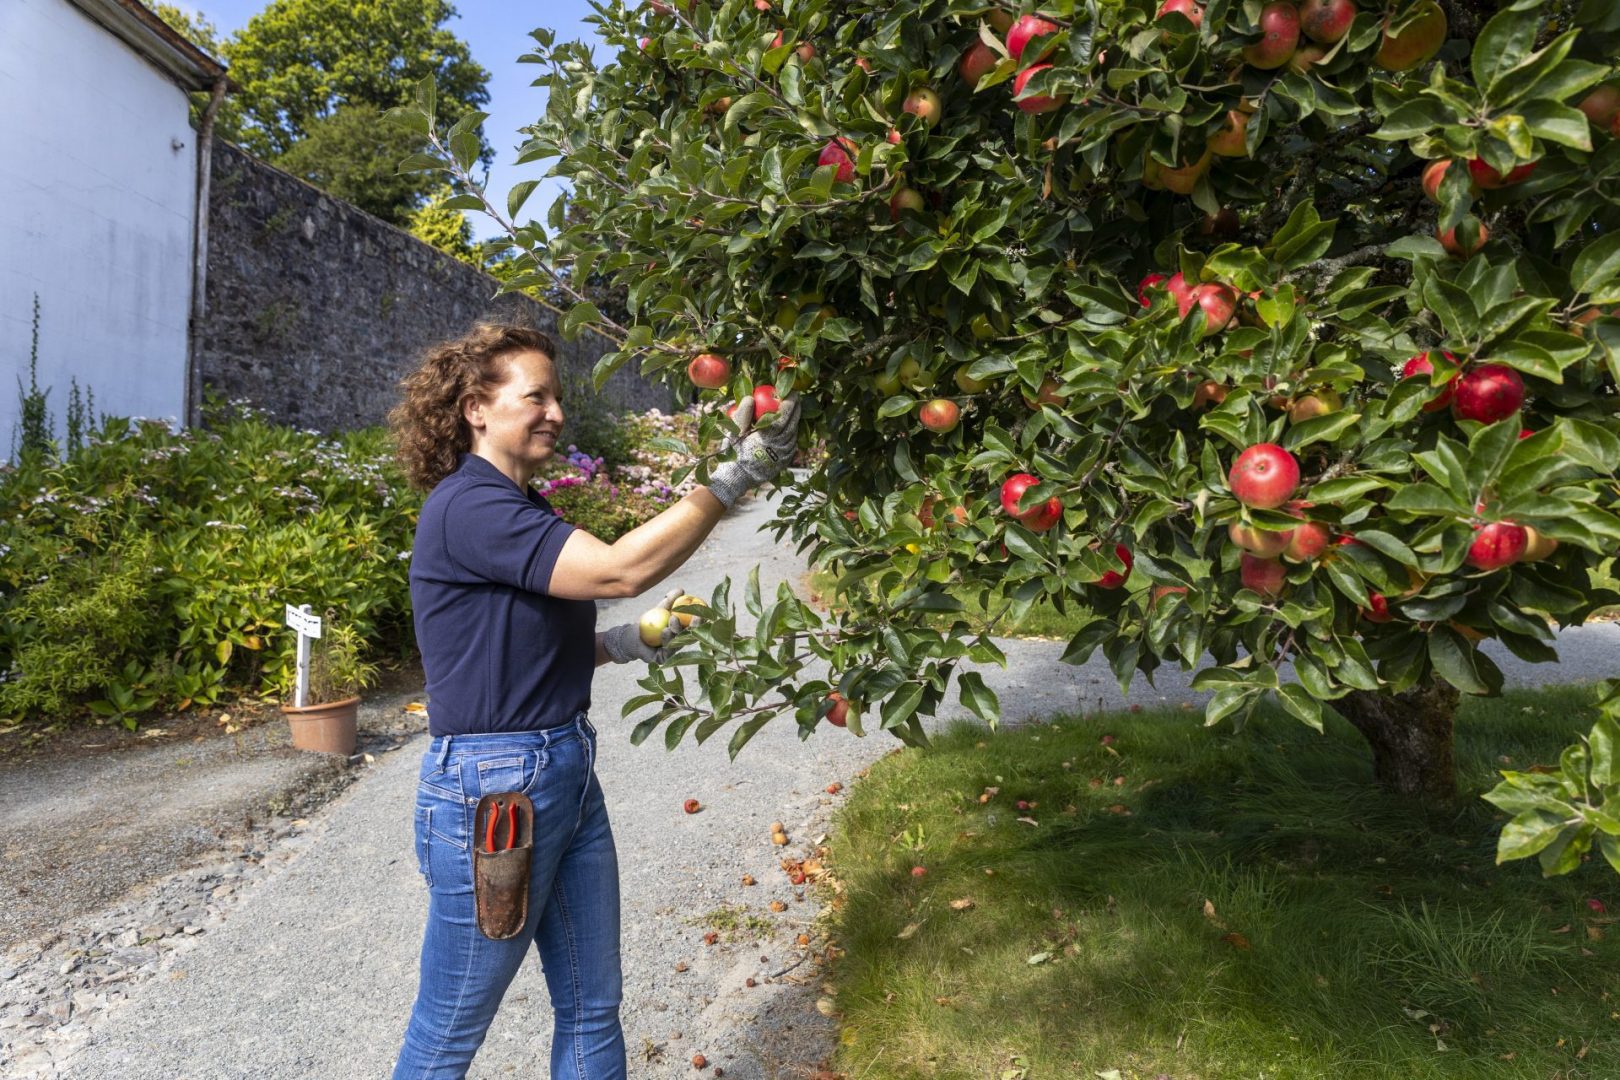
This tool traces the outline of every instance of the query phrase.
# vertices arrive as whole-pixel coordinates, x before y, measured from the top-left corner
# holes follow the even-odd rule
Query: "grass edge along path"
[[[1171,709],[1065,718],[1002,733],[958,725],[926,751],[900,750],[877,762],[854,787],[828,842],[834,892],[824,917],[839,951],[831,974],[842,1027],[838,1065],[850,1078],[1088,1078],[1117,1069],[1121,1079],[1620,1077],[1620,926],[1620,883],[1603,865],[1546,882],[1532,859],[1496,868],[1493,855],[1503,816],[1478,798],[1504,768],[1547,762],[1595,717],[1590,687],[1570,686],[1467,701],[1458,716],[1458,803],[1443,812],[1425,811],[1376,791],[1364,743],[1336,717],[1322,736],[1275,712],[1238,731],[1205,731],[1190,712]]]

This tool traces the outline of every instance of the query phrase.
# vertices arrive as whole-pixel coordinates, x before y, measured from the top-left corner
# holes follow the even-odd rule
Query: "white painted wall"
[[[181,87],[66,0],[0,0],[0,459],[9,456],[19,412],[18,378],[27,386],[32,298],[37,292],[42,306],[37,384],[51,388],[48,403],[60,440],[65,432],[70,376],[93,389],[98,413],[180,419],[183,411],[195,187],[195,134],[189,123],[187,97]]]

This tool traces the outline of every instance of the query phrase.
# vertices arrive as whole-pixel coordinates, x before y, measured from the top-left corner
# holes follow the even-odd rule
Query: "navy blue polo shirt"
[[[429,492],[418,520],[409,575],[415,630],[426,676],[431,735],[530,731],[566,723],[590,705],[590,687],[595,665],[596,602],[556,598],[546,594],[554,565],[573,530],[532,487],[524,491],[483,457],[462,452],[457,469]]]

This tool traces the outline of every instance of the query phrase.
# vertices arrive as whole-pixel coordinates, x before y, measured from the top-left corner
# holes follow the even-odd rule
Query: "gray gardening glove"
[[[640,624],[621,624],[603,632],[603,647],[613,662],[621,664],[640,659],[650,665],[664,662],[667,656],[667,644],[680,628],[676,620],[668,616],[675,601],[685,593],[678,587],[668,592],[657,606],[643,616],[644,620],[662,610],[668,621],[659,633],[660,644],[656,646],[649,646],[643,638]]]
[[[733,417],[739,432],[722,442],[721,453],[734,453],[736,458],[714,467],[707,487],[729,510],[743,493],[772,479],[792,458],[796,450],[799,407],[798,398],[790,396],[783,401],[770,427],[750,432],[753,415],[753,398],[746,398],[738,407]]]

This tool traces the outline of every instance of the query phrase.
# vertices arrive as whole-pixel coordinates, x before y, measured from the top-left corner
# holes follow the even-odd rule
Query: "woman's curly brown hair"
[[[457,468],[460,454],[471,450],[472,433],[462,414],[461,403],[468,394],[487,400],[509,377],[501,358],[516,352],[539,351],[555,363],[555,345],[548,335],[532,327],[511,324],[483,323],[461,337],[432,347],[417,368],[401,380],[402,399],[388,417],[396,442],[396,456],[413,488],[428,492]]]

